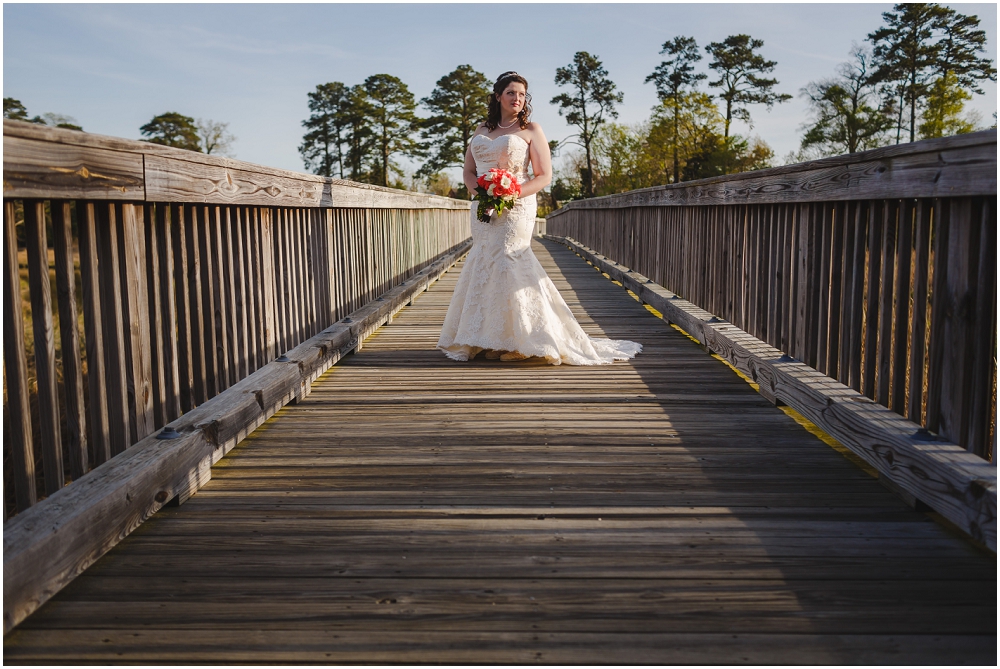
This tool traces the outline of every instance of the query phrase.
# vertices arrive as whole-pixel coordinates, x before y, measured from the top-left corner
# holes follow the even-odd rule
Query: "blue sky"
[[[529,79],[535,114],[551,140],[574,133],[548,101],[560,91],[553,83],[555,68],[568,64],[577,50],[597,54],[624,95],[619,121],[630,123],[645,120],[656,101],[654,88],[643,80],[660,61],[661,43],[678,35],[694,36],[700,46],[742,32],[764,40],[763,55],[777,61],[778,90],[796,97],[768,113],[763,107],[753,108],[754,130],[782,156],[797,148],[808,109],[798,91],[810,81],[832,76],[838,63],[846,61],[851,45],[881,25],[881,16],[892,4],[503,4],[5,4],[3,10],[4,62],[3,94],[21,100],[31,114],[56,113],[74,116],[86,131],[137,139],[140,125],[166,110],[230,123],[237,158],[265,165],[303,171],[297,148],[302,136],[301,122],[308,114],[306,93],[325,82],[360,83],[371,74],[386,73],[401,77],[418,99],[429,94],[436,80],[464,62],[492,77],[513,68]],[[997,4],[949,4],[961,13],[978,15],[988,36],[988,57],[996,60]],[[988,82],[972,104],[990,124],[997,100],[996,83]],[[748,133],[738,122],[736,132]]]

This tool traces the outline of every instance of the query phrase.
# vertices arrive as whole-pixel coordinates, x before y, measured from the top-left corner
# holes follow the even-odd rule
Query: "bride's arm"
[[[552,177],[551,155],[548,142],[540,125],[532,122],[529,126],[532,133],[532,137],[529,147],[529,155],[534,177],[522,185],[520,197],[524,197],[535,194],[550,184]]]
[[[471,141],[466,155],[463,172],[463,181],[469,193],[470,197],[474,198],[476,195],[476,188],[478,185],[478,177],[476,167],[476,162],[472,154]]]

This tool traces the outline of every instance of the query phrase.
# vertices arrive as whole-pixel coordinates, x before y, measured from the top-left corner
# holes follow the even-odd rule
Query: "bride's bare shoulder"
[[[532,121],[528,123],[525,128],[532,140],[537,140],[545,144],[545,135],[540,124]]]

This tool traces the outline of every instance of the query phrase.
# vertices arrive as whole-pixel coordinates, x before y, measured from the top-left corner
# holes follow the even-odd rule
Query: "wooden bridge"
[[[794,166],[571,203],[541,222],[535,252],[589,334],[642,341],[645,351],[633,361],[600,367],[448,360],[433,348],[468,244],[469,203],[286,172],[148,144],[4,121],[5,399],[4,655],[8,663],[235,662],[996,663],[996,311],[996,132],[935,140]]]

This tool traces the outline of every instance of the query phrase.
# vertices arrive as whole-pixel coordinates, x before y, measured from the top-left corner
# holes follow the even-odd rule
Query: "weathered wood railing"
[[[5,631],[169,499],[191,494],[205,477],[207,466],[284,403],[307,391],[312,378],[361,341],[451,264],[469,244],[469,202],[305,175],[140,142],[4,121],[4,214],[5,236],[4,347],[5,394],[4,463],[5,518],[19,511],[4,531]]]
[[[577,241],[612,267],[624,267],[707,313],[708,322],[689,324],[704,341],[735,325],[786,363],[794,359],[912,421],[913,447],[923,444],[925,451],[949,441],[992,461],[996,440],[996,130],[927,141],[773,169],[572,202],[547,216],[548,234]],[[975,511],[976,523],[991,520],[995,542],[995,466],[976,484],[942,493],[961,497],[968,494],[974,505],[992,489],[992,507]],[[769,366],[752,357],[739,361],[761,383],[761,393],[795,406],[795,397],[781,397]],[[880,435],[874,434],[865,457],[877,460],[890,478],[905,466],[877,454]],[[900,483],[928,504],[936,493],[914,484],[922,474],[917,463]],[[816,421],[847,443],[852,441],[849,430],[824,425],[821,406]],[[719,334],[714,346],[729,359],[736,356]]]

